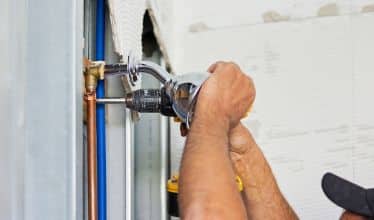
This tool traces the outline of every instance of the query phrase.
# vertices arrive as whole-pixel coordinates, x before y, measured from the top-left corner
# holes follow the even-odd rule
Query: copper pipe
[[[95,92],[87,92],[85,95],[85,100],[87,104],[87,165],[88,187],[88,220],[98,220],[98,209],[97,180],[97,163],[96,140],[96,96]]]

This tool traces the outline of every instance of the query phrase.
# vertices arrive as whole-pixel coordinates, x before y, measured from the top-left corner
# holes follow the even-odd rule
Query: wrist
[[[200,126],[207,128],[205,132],[216,132],[221,134],[223,133],[227,135],[229,134],[230,128],[229,118],[224,114],[224,112],[217,103],[217,101],[207,100],[201,99],[199,98],[196,104],[194,114],[192,121],[192,125],[197,124]]]

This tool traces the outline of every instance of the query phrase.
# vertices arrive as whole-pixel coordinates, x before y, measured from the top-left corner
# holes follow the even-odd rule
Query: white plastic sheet
[[[112,26],[113,38],[115,50],[118,54],[122,56],[124,62],[126,62],[130,51],[136,58],[141,59],[142,55],[142,41],[141,41],[143,25],[143,17],[145,12],[146,6],[145,0],[108,0],[109,4],[110,20]]]

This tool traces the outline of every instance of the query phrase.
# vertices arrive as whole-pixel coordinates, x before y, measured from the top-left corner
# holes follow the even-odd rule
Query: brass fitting
[[[95,61],[85,60],[84,63],[85,67],[84,71],[85,79],[85,87],[88,92],[92,92],[96,90],[98,80],[102,80],[104,79],[105,63],[104,61]]]

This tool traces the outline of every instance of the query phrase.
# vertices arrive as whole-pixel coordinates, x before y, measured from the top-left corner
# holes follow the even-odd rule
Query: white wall
[[[168,20],[174,24],[163,34],[174,40],[165,42],[171,65],[177,73],[205,70],[215,60],[232,60],[238,63],[244,71],[254,78],[258,93],[252,114],[243,121],[251,130],[272,166],[283,192],[302,219],[337,219],[341,211],[325,198],[320,186],[321,177],[327,171],[332,171],[365,186],[374,186],[374,176],[371,172],[374,168],[374,115],[374,104],[370,101],[373,97],[374,69],[374,27],[374,1],[341,0],[332,2],[320,0],[300,1],[246,1],[242,0],[228,1],[205,1],[191,0],[174,3]],[[171,129],[172,161],[173,170],[177,170],[184,140],[179,137],[178,129]]]

